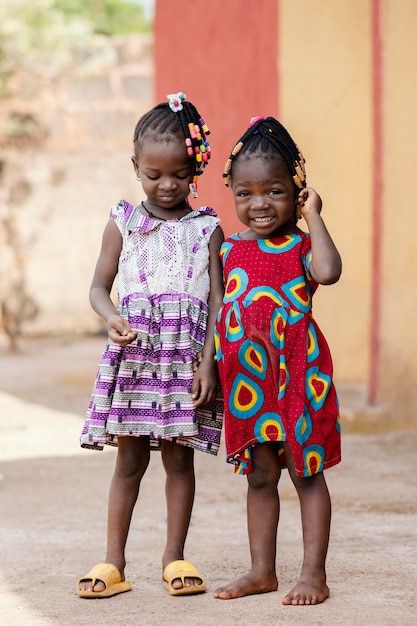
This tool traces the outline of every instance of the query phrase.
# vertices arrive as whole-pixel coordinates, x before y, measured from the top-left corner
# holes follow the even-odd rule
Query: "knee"
[[[275,444],[266,443],[256,446],[252,449],[253,471],[247,475],[248,484],[250,488],[258,490],[263,489],[276,489],[281,475],[281,468],[278,456],[278,451]]]
[[[170,442],[164,442],[169,445],[163,445],[162,450],[162,459],[166,472],[170,474],[174,473],[179,474],[193,472],[194,466],[194,458],[193,449]]]
[[[250,488],[255,490],[270,489],[276,489],[278,484],[279,478],[279,472],[278,474],[275,472],[266,470],[262,470],[258,468],[253,471],[247,475],[248,484]]]
[[[295,475],[291,475],[292,481],[296,489],[299,494],[307,494],[311,492],[315,492],[320,491],[327,492],[327,487],[323,472],[318,473],[307,477],[300,477]]]
[[[149,446],[145,445],[139,445],[143,442],[133,440],[128,442],[124,441],[122,445],[119,444],[116,466],[116,473],[120,478],[129,479],[141,479],[145,472],[149,464],[150,456]]]

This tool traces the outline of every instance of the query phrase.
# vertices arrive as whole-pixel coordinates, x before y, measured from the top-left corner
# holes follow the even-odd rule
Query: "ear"
[[[139,161],[135,155],[131,156],[131,159],[135,173],[138,175],[139,173]]]

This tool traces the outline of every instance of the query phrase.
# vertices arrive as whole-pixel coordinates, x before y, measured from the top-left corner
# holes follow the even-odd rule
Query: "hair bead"
[[[210,134],[210,131],[207,125],[204,121],[203,118],[199,118],[199,121],[200,127],[204,134],[206,135]]]
[[[156,142],[161,136],[172,137],[183,137],[187,154],[191,164],[190,187],[191,193],[196,194],[197,178],[203,173],[211,154],[210,146],[206,138],[210,131],[194,105],[186,100],[186,96],[182,91],[175,94],[167,94],[168,102],[158,104],[142,116],[135,127],[134,139],[135,154],[139,156],[142,144],[146,137],[153,137]]]
[[[303,187],[303,183],[302,179],[297,175],[299,174],[296,174],[292,176],[294,182],[297,187],[297,188],[302,189]]]
[[[235,156],[239,153],[243,146],[244,145],[242,141],[239,141],[233,149],[231,154],[234,156]]]

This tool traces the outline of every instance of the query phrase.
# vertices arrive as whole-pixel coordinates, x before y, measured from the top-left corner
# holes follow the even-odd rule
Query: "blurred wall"
[[[414,179],[417,145],[417,126],[413,112],[417,88],[416,74],[417,42],[417,4],[411,0],[352,0],[348,3],[341,0],[259,0],[217,0],[188,2],[184,0],[156,0],[155,27],[155,100],[162,100],[167,92],[184,90],[212,128],[213,160],[200,182],[200,200],[214,206],[220,215],[226,235],[239,228],[229,192],[222,187],[221,171],[230,151],[253,115],[277,115],[302,149],[307,161],[307,180],[323,197],[323,216],[343,257],[344,271],[338,285],[320,289],[315,299],[315,315],[331,346],[337,381],[365,383],[372,403],[388,403],[391,413],[414,417],[417,412],[417,371],[412,347],[417,345],[417,333],[413,323],[417,291],[414,275],[413,243],[416,218],[409,186]]]
[[[135,204],[143,198],[142,188],[136,180],[130,157],[133,152],[133,131],[139,117],[153,105],[152,40],[144,35],[110,39],[105,58],[90,66],[79,61],[54,76],[23,72],[16,74],[10,86],[10,98],[3,100],[0,114],[0,285],[3,297],[17,310],[21,293],[15,294],[23,279],[28,295],[40,310],[36,318],[23,324],[24,335],[71,335],[97,331],[103,325],[90,306],[88,293],[110,207],[124,197]],[[37,142],[21,137],[7,136],[7,129],[17,116],[30,122],[30,130],[36,129]],[[0,346],[6,343],[4,333],[0,333]],[[15,231],[10,242],[10,223]],[[17,261],[21,268],[21,277],[16,270]]]

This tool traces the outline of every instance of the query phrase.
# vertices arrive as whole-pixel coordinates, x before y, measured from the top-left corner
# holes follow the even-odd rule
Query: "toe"
[[[179,589],[183,588],[183,584],[180,578],[177,578],[173,580],[171,584],[174,589]]]

